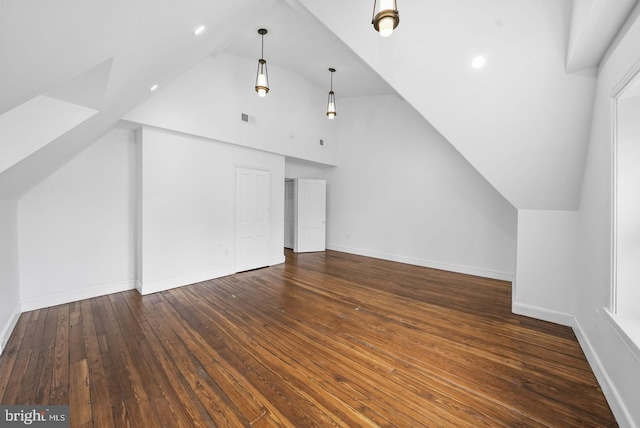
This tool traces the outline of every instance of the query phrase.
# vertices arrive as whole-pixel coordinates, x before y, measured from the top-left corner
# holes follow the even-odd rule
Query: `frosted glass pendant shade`
[[[269,91],[268,77],[267,70],[267,65],[265,59],[260,59],[259,61],[257,74],[255,88],[256,91],[260,97],[264,97]]]
[[[399,14],[397,8],[397,4],[396,0],[374,0],[374,8],[372,22],[375,29],[379,32],[382,37],[386,37],[390,36],[399,23]]]
[[[329,68],[329,70],[331,74],[331,82],[330,91],[328,96],[327,109],[326,114],[329,120],[330,119],[334,119],[337,114],[336,110],[335,99],[335,95],[333,91],[333,74],[336,70],[333,68]]]
[[[269,91],[269,87],[267,67],[267,63],[264,57],[264,36],[268,31],[265,29],[259,29],[258,33],[261,37],[262,41],[261,46],[261,57],[258,61],[258,65],[255,84],[255,90],[260,97],[265,97]]]
[[[336,114],[335,102],[334,93],[330,91],[328,104],[327,106],[327,110],[326,114],[329,119],[334,119],[337,113]]]

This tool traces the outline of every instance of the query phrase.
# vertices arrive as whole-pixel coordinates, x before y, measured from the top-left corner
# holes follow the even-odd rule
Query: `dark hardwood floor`
[[[286,264],[226,277],[143,297],[131,291],[23,313],[0,361],[0,403],[5,404],[69,404],[72,427],[199,427],[337,426],[428,427],[609,427],[617,424],[571,329],[511,314],[510,283],[327,251],[322,253],[296,255],[288,251]]]

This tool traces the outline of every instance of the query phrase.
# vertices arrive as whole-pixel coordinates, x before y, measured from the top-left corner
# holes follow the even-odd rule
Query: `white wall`
[[[14,201],[4,201],[0,200],[0,293],[2,297],[0,299],[0,354],[4,349],[21,311],[19,303],[20,295],[19,283],[18,250],[17,215],[17,203]]]
[[[138,160],[132,131],[116,130],[92,146],[19,200],[18,217],[20,236],[20,270],[22,309],[27,310],[131,288],[138,275],[142,289],[154,291],[229,273],[229,260],[233,259],[234,247],[229,241],[233,209],[232,189],[227,172],[236,165],[272,170],[272,208],[272,237],[271,263],[283,262],[284,156],[266,153],[273,152],[294,156],[309,161],[336,164],[335,126],[325,117],[326,92],[295,74],[275,67],[270,68],[272,91],[265,99],[258,98],[253,89],[255,63],[223,53],[216,58],[208,57],[133,111],[126,119],[207,138],[188,137],[162,132],[148,131],[166,145],[153,148],[148,144]],[[185,220],[188,230],[173,228],[155,209],[172,200],[183,202],[170,204],[176,219]],[[147,193],[137,202],[136,173],[144,174]],[[182,159],[187,161],[162,170],[169,152],[172,159]],[[213,180],[213,194],[208,194],[202,180]],[[240,120],[241,112],[250,114],[249,124]],[[136,229],[138,212],[144,227]],[[139,233],[144,248],[135,245]],[[163,188],[168,176],[172,176],[169,187]],[[202,241],[197,231],[211,239]],[[170,248],[174,238],[178,239],[176,248]],[[172,251],[183,251],[177,259]],[[194,197],[196,188],[204,193]],[[234,143],[229,145],[211,139]],[[179,239],[192,239],[186,244]]]
[[[339,167],[324,170],[327,183],[327,248],[449,270],[510,280],[514,271],[515,260],[516,210],[421,116],[406,102],[394,95],[362,98],[345,98],[340,101],[340,115],[337,119],[339,140]]]
[[[327,167],[326,165],[314,163],[292,158],[285,158],[285,177],[292,179],[300,178],[317,179],[323,179],[326,169],[331,167]]]
[[[640,5],[635,8],[620,35],[600,67],[590,140],[581,198],[579,232],[579,279],[576,297],[576,317],[577,333],[608,400],[621,426],[640,426],[640,356],[633,354],[609,317],[605,316],[603,308],[609,307],[611,280],[611,254],[612,234],[611,230],[612,174],[611,140],[612,130],[612,92],[640,59]]]
[[[54,305],[132,288],[135,277],[135,216],[135,149],[133,131],[114,129],[23,197],[18,203],[18,220],[22,311]]]
[[[284,262],[284,157],[220,142],[155,129],[143,128],[141,142],[141,215],[139,227],[141,234],[140,249],[141,253],[138,290],[145,294],[234,273],[235,235],[235,167],[244,167],[271,171],[271,205],[270,256],[271,265]]]
[[[256,62],[223,53],[213,57],[208,57],[158,92],[127,115],[125,119],[139,123],[284,155],[332,165],[336,163],[337,150],[334,121],[326,120],[326,88],[319,88],[295,73],[269,65],[271,91],[265,98],[258,97],[254,90]],[[248,123],[241,120],[241,113],[247,113],[250,118]],[[320,138],[325,141],[324,147],[319,144]]]
[[[513,312],[565,325],[572,325],[575,308],[577,273],[577,251],[578,215],[577,211],[556,211],[518,210],[517,254],[516,273],[513,291]]]
[[[517,209],[562,210],[577,210],[596,79],[595,69],[566,73],[565,54],[572,1],[521,1],[497,0],[489,5],[472,0],[398,2],[402,22],[391,37],[380,38],[364,15],[363,1],[325,0],[298,0],[304,5],[411,104]],[[471,67],[471,61],[477,54],[486,57],[486,65],[478,71]]]

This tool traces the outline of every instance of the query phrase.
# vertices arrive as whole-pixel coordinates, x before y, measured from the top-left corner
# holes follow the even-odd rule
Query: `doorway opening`
[[[295,253],[308,252],[317,252],[326,250],[326,180],[312,179],[285,179],[285,204],[284,247],[292,249]]]

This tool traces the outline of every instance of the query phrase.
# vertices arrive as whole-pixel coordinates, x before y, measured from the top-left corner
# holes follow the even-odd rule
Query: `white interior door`
[[[306,179],[299,179],[294,182],[295,204],[295,239],[294,252],[313,252],[325,250],[326,194],[326,184],[324,180]]]
[[[295,217],[295,209],[294,204],[295,200],[294,195],[294,180],[285,180],[285,199],[284,222],[284,247],[292,249],[294,248],[294,239]]]
[[[270,173],[266,171],[243,168],[237,168],[236,173],[236,271],[238,272],[263,267],[269,265],[269,253],[268,248],[270,224]]]

